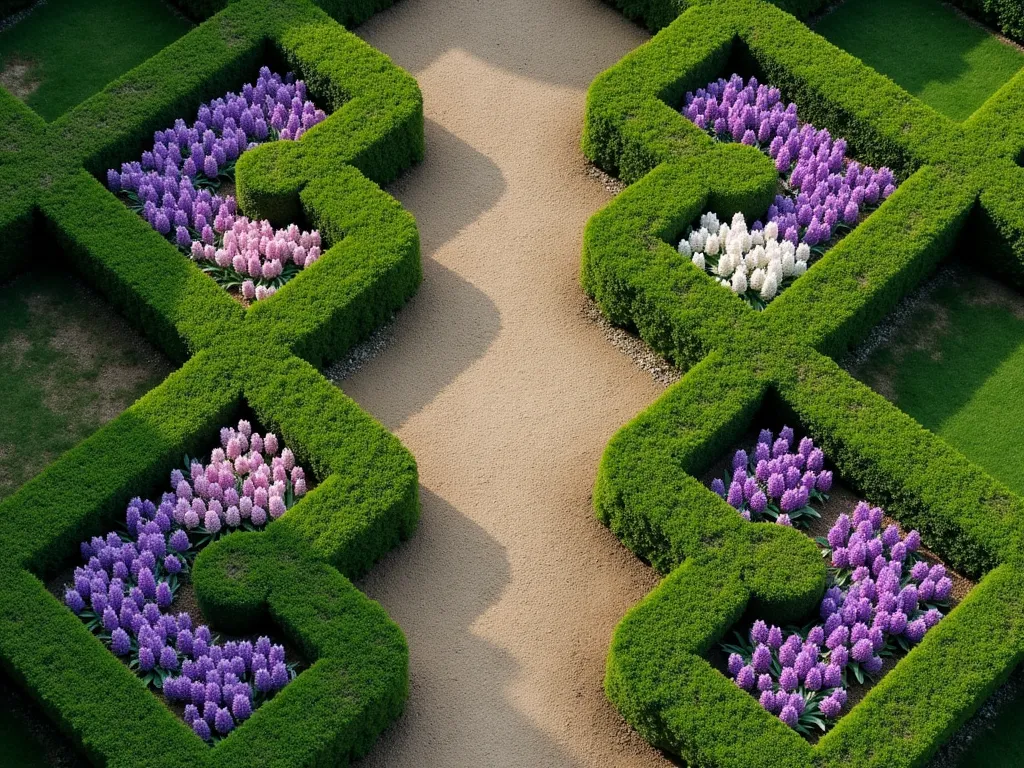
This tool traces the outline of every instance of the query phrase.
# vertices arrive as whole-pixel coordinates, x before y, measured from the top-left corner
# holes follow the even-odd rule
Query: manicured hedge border
[[[380,186],[423,155],[422,101],[414,80],[306,0],[239,0],[56,122],[46,125],[4,92],[0,94],[0,232],[5,238],[0,270],[14,271],[46,243],[56,244],[78,272],[183,366],[130,409],[68,453],[0,505],[0,662],[94,763],[111,766],[338,766],[364,753],[403,707],[408,691],[408,651],[399,627],[349,582],[414,531],[419,514],[416,462],[397,440],[320,375],[314,366],[339,357],[407,300],[421,280],[416,222]],[[314,490],[265,532],[234,534],[206,548],[196,560],[193,576],[199,603],[217,630],[252,631],[269,627],[295,645],[311,663],[292,684],[211,750],[49,593],[42,584],[75,557],[80,540],[108,529],[132,496],[155,493],[184,454],[204,454],[216,440],[218,428],[246,415],[277,431],[319,481]],[[266,145],[247,154],[237,168],[239,195],[250,213],[313,223],[329,245],[320,260],[272,297],[244,309],[106,190],[96,177],[126,157],[136,156],[154,130],[195,109],[200,102],[248,80],[262,63],[296,69],[332,115],[299,141]],[[337,2],[327,8],[346,21],[364,17],[379,4]]]
[[[1024,75],[1009,83],[967,122],[955,125],[775,7],[759,0],[719,0],[695,5],[593,83],[588,98],[583,150],[599,165],[633,183],[589,222],[584,240],[582,283],[614,322],[635,328],[650,345],[690,371],[656,403],[614,437],[602,460],[594,495],[596,513],[625,544],[668,576],[617,628],[608,660],[606,691],[628,721],[653,743],[699,766],[921,766],[1024,656],[1024,584],[1021,580],[1024,502],[834,363],[967,236],[993,244],[990,260],[1008,274],[1022,274],[1023,170],[1013,163],[1023,147]],[[926,542],[950,564],[981,580],[969,596],[813,748],[705,661],[707,653],[740,618],[757,616],[781,623],[814,605],[825,579],[822,562],[805,560],[799,536],[788,549],[774,527],[748,524],[696,479],[746,432],[768,417],[797,426],[823,446],[844,480],[905,524],[920,529]],[[762,313],[757,313],[679,256],[673,246],[690,222],[706,210],[760,217],[774,193],[776,173],[756,149],[715,143],[676,111],[684,93],[731,71],[756,75],[780,87],[810,121],[850,140],[853,153],[867,163],[891,165],[903,180],[896,193]]]

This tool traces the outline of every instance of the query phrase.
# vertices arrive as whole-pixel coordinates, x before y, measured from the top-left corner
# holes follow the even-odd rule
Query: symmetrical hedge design
[[[123,768],[197,766],[306,766],[343,764],[366,751],[383,728],[401,712],[407,693],[407,648],[399,628],[349,581],[414,530],[418,515],[417,471],[413,459],[397,440],[320,375],[315,366],[340,356],[406,301],[421,281],[418,234],[412,217],[378,186],[423,157],[423,118],[420,92],[414,80],[306,0],[239,0],[57,121],[46,124],[6,92],[0,92],[0,273],[52,256],[40,241],[62,248],[82,276],[183,366],[163,383],[0,505],[0,662],[94,762]],[[279,433],[320,484],[263,533],[236,533],[206,548],[196,560],[192,576],[202,609],[218,629],[239,633],[272,623],[311,663],[294,682],[211,750],[46,590],[43,582],[72,560],[82,539],[107,530],[131,497],[155,490],[186,453],[196,455],[216,440],[219,426],[252,415]],[[296,70],[331,116],[296,142],[270,143],[247,152],[237,167],[238,191],[245,213],[278,221],[306,220],[321,229],[327,249],[320,260],[274,295],[245,310],[98,181],[103,170],[139,153],[152,131],[194,111],[200,102],[252,78],[263,63]],[[326,3],[348,22],[366,16],[380,3]]]
[[[598,78],[590,88],[583,142],[589,158],[633,184],[588,223],[584,244],[582,283],[614,322],[635,328],[651,346],[691,370],[659,400],[612,439],[603,458],[594,494],[597,514],[630,548],[669,576],[616,629],[607,667],[606,691],[627,720],[650,741],[698,766],[843,766],[847,768],[921,766],[1024,657],[1024,502],[881,397],[843,372],[835,362],[956,247],[968,258],[982,258],[1019,280],[1024,273],[1024,170],[1017,163],[1024,148],[1024,72],[999,91],[970,119],[959,125],[933,111],[787,14],[763,0],[716,0],[694,4],[645,45]],[[924,538],[948,563],[981,580],[971,594],[814,746],[769,714],[704,658],[740,618],[757,616],[778,624],[814,609],[825,583],[825,567],[810,540],[790,529],[747,523],[697,479],[766,412],[799,427],[823,447],[847,482]],[[806,119],[850,140],[851,155],[871,164],[891,166],[903,182],[891,197],[762,313],[757,313],[677,254],[672,244],[703,211],[762,216],[775,191],[777,172],[754,147],[717,143],[677,112],[685,92],[734,70],[780,87]],[[680,5],[673,0],[648,0],[642,13],[667,18]]]

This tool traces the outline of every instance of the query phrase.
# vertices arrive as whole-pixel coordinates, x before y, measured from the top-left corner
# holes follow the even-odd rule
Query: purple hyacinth
[[[238,692],[234,697],[232,703],[232,713],[237,721],[243,721],[249,718],[252,713],[251,703],[248,696]]]
[[[765,645],[758,645],[753,654],[752,659],[752,665],[756,673],[761,674],[767,672],[771,665],[772,659],[772,655],[770,649]]]
[[[121,628],[116,628],[111,634],[111,649],[114,654],[118,656],[125,656],[130,652],[131,646],[131,641],[127,632]]]
[[[226,708],[219,708],[216,713],[215,718],[215,727],[218,733],[223,735],[228,733],[233,729],[235,724],[230,711]]]
[[[209,724],[203,718],[199,717],[192,722],[193,730],[197,736],[205,741],[209,741],[212,736],[211,730]]]

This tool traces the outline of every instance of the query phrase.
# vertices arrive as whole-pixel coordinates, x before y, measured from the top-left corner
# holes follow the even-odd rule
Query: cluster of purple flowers
[[[217,223],[218,228],[227,227],[218,239],[220,247],[202,240],[192,241],[191,252],[192,259],[202,264],[201,268],[227,288],[239,283],[243,298],[249,301],[261,299],[274,294],[279,286],[298,271],[315,263],[321,255],[321,237],[318,230],[302,231],[294,224],[276,230],[267,219],[257,222],[242,216],[228,215]]]
[[[736,73],[728,80],[720,79],[686,95],[683,114],[700,128],[707,130],[721,140],[731,140],[757,147],[769,155],[788,185],[787,193],[778,195],[767,213],[767,219],[777,224],[782,237],[796,245],[803,242],[812,247],[827,245],[844,227],[851,228],[857,224],[864,210],[877,205],[895,190],[894,176],[888,168],[877,169],[846,161],[847,142],[843,139],[834,139],[826,129],[819,130],[809,123],[800,124],[796,103],[783,104],[779,89],[761,84],[753,77],[746,82]]]
[[[249,422],[241,420],[237,429],[226,427],[220,430],[221,447],[213,450],[208,465],[192,460],[187,477],[181,470],[173,470],[170,478],[175,493],[165,495],[163,504],[170,508],[173,521],[188,530],[213,535],[241,526],[258,528],[284,514],[292,499],[303,496],[306,492],[306,480],[303,468],[296,465],[293,453],[287,447],[279,451],[280,445],[276,434],[267,432],[263,437],[253,431]]]
[[[168,676],[163,683],[164,694],[169,701],[184,704],[184,719],[202,739],[211,740],[214,735],[224,736],[250,716],[257,706],[286,685],[295,673],[285,661],[285,651],[282,645],[272,645],[268,638],[262,636],[254,643],[247,641],[231,641],[215,645],[207,627],[199,626],[194,633],[186,629],[179,630],[174,640],[175,650],[181,657],[180,674]]]
[[[229,93],[200,107],[195,122],[190,126],[180,119],[169,129],[155,132],[153,149],[143,152],[141,161],[122,164],[120,172],[111,168],[107,173],[108,187],[114,192],[120,192],[153,228],[170,239],[180,248],[191,252],[193,243],[215,246],[236,221],[237,205],[233,196],[222,197],[215,193],[221,176],[233,176],[234,163],[242,153],[262,142],[277,139],[298,139],[308,129],[323,121],[327,116],[307,97],[305,83],[288,73],[284,78],[263,66],[256,84],[246,84],[240,94]]]
[[[215,449],[209,463],[191,462],[188,480],[180,470],[171,471],[172,492],[164,493],[159,504],[136,497],[128,504],[123,532],[113,532],[80,544],[85,566],[76,568],[65,593],[65,602],[112,650],[172,701],[188,702],[184,715],[197,734],[206,739],[225,734],[294,676],[294,670],[284,661],[284,650],[261,637],[257,642],[216,642],[207,626],[194,627],[188,613],[171,614],[173,598],[197,551],[220,534],[235,528],[257,529],[285,512],[295,498],[305,493],[306,478],[287,447],[279,452],[279,440],[272,432],[260,437],[244,419],[236,429],[221,429],[221,448]]]
[[[826,721],[838,718],[845,704],[851,675],[860,683],[882,671],[883,659],[920,642],[930,628],[938,623],[952,593],[952,583],[941,564],[931,565],[919,557],[920,535],[914,530],[903,537],[893,524],[882,529],[884,511],[861,501],[851,516],[843,514],[819,543],[825,555],[832,554],[831,584],[819,606],[820,622],[805,632],[786,632],[757,620],[751,629],[748,642],[723,646],[730,651],[727,670],[738,686],[757,695],[763,707],[789,725],[806,733],[812,725],[826,731]]]
[[[794,430],[785,426],[775,439],[771,430],[763,429],[751,454],[740,448],[732,459],[732,473],[726,473],[725,479],[715,478],[710,488],[741,513],[742,518],[755,522],[771,519],[781,525],[806,525],[821,515],[810,504],[812,500],[825,501],[832,486],[833,476],[831,471],[824,469],[825,456],[808,436],[800,440],[797,448],[793,451]]]

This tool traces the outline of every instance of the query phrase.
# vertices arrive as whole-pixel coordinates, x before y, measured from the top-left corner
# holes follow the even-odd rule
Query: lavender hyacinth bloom
[[[753,643],[758,644],[763,644],[767,643],[769,634],[769,629],[765,622],[761,620],[756,620],[753,624],[750,633],[750,638]]]
[[[235,724],[230,712],[227,708],[219,708],[216,713],[215,718],[215,727],[218,733],[223,734],[227,734],[233,729]]]
[[[77,589],[68,589],[65,593],[65,604],[76,614],[80,613],[85,607],[85,602]]]
[[[734,677],[737,675],[744,665],[743,657],[733,652],[728,658],[727,667],[730,675]]]
[[[243,721],[249,718],[252,713],[251,703],[248,697],[240,693],[234,696],[232,703],[232,713],[237,720]]]
[[[192,727],[195,734],[205,741],[209,741],[211,739],[212,735],[209,725],[203,718],[196,718],[192,723]]]
[[[752,665],[756,673],[761,674],[767,672],[770,667],[772,660],[772,655],[770,649],[765,645],[758,645],[752,656]]]
[[[126,656],[130,651],[130,639],[126,631],[121,628],[116,628],[111,634],[111,649],[114,654],[118,656]]]
[[[280,663],[275,664],[271,672],[271,682],[274,689],[281,689],[289,682],[289,674],[285,664],[278,662]]]
[[[782,689],[788,692],[794,691],[798,686],[800,681],[797,672],[791,667],[787,667],[782,670],[779,680],[780,685]]]

